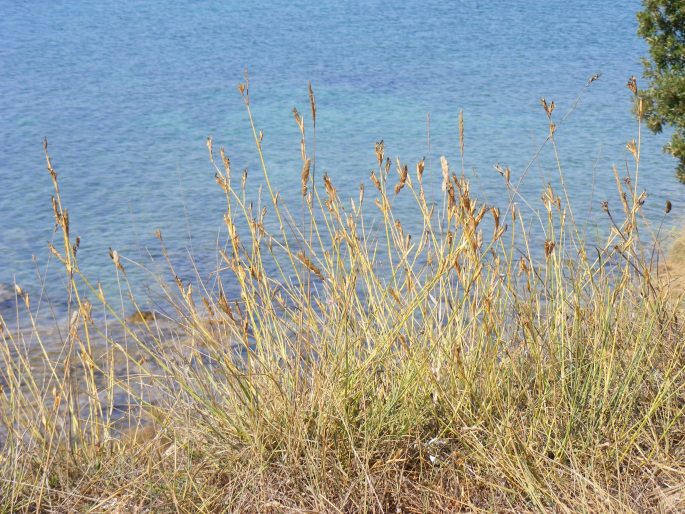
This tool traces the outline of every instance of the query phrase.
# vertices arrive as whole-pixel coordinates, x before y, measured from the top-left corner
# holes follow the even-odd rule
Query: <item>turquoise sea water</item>
[[[539,101],[542,96],[557,103],[557,119],[574,110],[558,128],[559,151],[576,214],[599,210],[601,200],[616,201],[612,164],[623,171],[630,158],[624,143],[637,136],[626,82],[631,75],[641,75],[640,59],[647,47],[636,35],[638,2],[600,2],[585,0],[509,2],[407,0],[399,5],[378,1],[129,2],[0,2],[0,285],[17,282],[30,291],[44,290],[58,299],[62,276],[56,262],[49,262],[47,244],[52,238],[51,184],[43,163],[42,140],[47,137],[75,234],[81,237],[80,259],[85,272],[111,290],[117,285],[107,248],[143,264],[161,255],[154,231],[161,228],[180,275],[192,275],[191,254],[202,277],[214,269],[225,199],[215,183],[204,142],[208,134],[227,149],[235,170],[249,169],[252,178],[260,173],[246,114],[236,87],[249,67],[252,104],[274,182],[285,198],[296,198],[299,190],[299,134],[290,110],[308,113],[307,84],[311,79],[318,104],[317,170],[328,172],[342,194],[352,193],[374,165],[374,141],[384,139],[388,153],[412,165],[426,155],[435,186],[439,188],[439,155],[458,163],[458,112],[463,109],[466,127],[466,168],[476,191],[492,203],[504,202],[500,176],[492,169],[495,163],[511,166],[513,179],[519,179],[547,134],[547,122]],[[657,221],[667,198],[674,203],[671,220],[678,220],[685,201],[685,188],[674,179],[674,161],[660,151],[667,138],[644,132],[640,185],[650,193],[645,209]],[[546,183],[558,180],[550,152],[546,149],[529,168],[521,190],[534,201]],[[586,88],[587,79],[599,72],[602,77]],[[131,276],[137,278],[134,265],[126,264]],[[8,312],[12,302],[0,300]]]

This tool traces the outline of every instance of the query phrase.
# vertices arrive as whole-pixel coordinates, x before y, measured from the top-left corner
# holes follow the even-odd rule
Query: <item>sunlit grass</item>
[[[310,88],[310,116],[294,115],[301,134],[301,205],[285,205],[270,181],[259,132],[252,117],[248,83],[239,86],[251,122],[265,187],[261,200],[250,189],[250,180],[233,172],[227,154],[208,141],[210,160],[226,199],[227,244],[211,288],[177,279],[164,287],[172,315],[139,313],[129,320],[78,268],[78,241],[70,234],[67,208],[61,204],[57,175],[45,151],[55,191],[53,206],[63,246],[50,249],[68,274],[70,317],[61,353],[49,352],[30,308],[29,295],[18,289],[34,329],[27,334],[2,331],[0,421],[5,440],[0,457],[0,511],[364,512],[527,511],[593,512],[663,511],[683,509],[684,341],[679,311],[657,266],[650,236],[642,231],[641,211],[645,197],[639,189],[639,138],[627,146],[634,158],[631,177],[615,177],[621,203],[605,206],[607,239],[597,246],[581,239],[565,190],[547,189],[541,199],[522,199],[508,169],[500,168],[503,204],[487,206],[472,195],[468,178],[442,158],[439,170],[429,169],[423,161],[411,166],[389,160],[382,142],[376,143],[377,168],[355,198],[340,199],[332,176],[316,176],[316,160],[304,127],[316,127],[316,104]],[[442,174],[442,199],[435,204],[424,187],[424,174]],[[531,233],[519,204],[539,204],[539,232]],[[549,124],[548,144],[556,156],[554,105],[542,102]],[[116,327],[93,320],[89,298],[96,298]],[[125,292],[127,262],[113,249],[111,256]],[[115,415],[117,398],[124,394],[134,405],[123,417]],[[460,115],[459,146],[463,157],[464,122]],[[410,215],[419,220],[410,230],[402,224]],[[241,295],[231,299],[226,292],[238,288]],[[401,210],[394,200],[405,196]]]

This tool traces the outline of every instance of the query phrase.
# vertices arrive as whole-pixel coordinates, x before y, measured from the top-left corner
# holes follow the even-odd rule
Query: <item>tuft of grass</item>
[[[566,190],[546,189],[538,210],[539,228],[531,229],[519,205],[533,202],[520,196],[510,170],[501,168],[503,205],[487,205],[474,196],[464,171],[464,119],[459,115],[460,175],[441,158],[441,199],[423,182],[436,173],[423,160],[414,167],[388,158],[382,141],[376,144],[377,168],[355,198],[343,202],[329,174],[317,182],[315,147],[306,136],[307,119],[293,111],[301,136],[301,221],[273,187],[265,161],[261,134],[252,118],[248,81],[238,87],[249,115],[267,197],[254,202],[246,175],[236,177],[224,148],[217,155],[210,138],[207,146],[218,186],[225,192],[227,243],[213,284],[186,282],[177,277],[159,288],[168,295],[168,314],[144,312],[132,297],[135,314],[126,318],[78,266],[78,240],[70,234],[68,213],[60,199],[58,180],[45,146],[47,165],[55,191],[53,208],[63,247],[49,249],[65,268],[70,321],[59,352],[42,334],[26,293],[17,289],[32,329],[21,334],[4,328],[0,335],[0,434],[0,512],[163,512],[674,512],[685,508],[684,340],[679,304],[671,298],[640,214],[645,196],[639,190],[639,139],[627,146],[634,158],[631,177],[616,180],[621,206],[616,211],[605,203],[606,238],[591,245],[576,226]],[[541,101],[550,124],[546,143],[556,154],[554,104]],[[126,260],[112,249],[113,270],[127,287]],[[96,301],[115,325],[93,318],[91,301]],[[310,121],[315,142],[316,101],[310,84]]]

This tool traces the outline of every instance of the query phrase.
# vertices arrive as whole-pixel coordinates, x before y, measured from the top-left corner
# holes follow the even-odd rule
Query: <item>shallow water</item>
[[[624,143],[637,136],[626,79],[642,72],[639,60],[647,46],[636,36],[638,0],[620,3],[569,0],[562,2],[446,2],[410,0],[394,7],[385,2],[284,1],[167,3],[47,2],[20,3],[0,0],[0,284],[11,285],[15,280],[36,297],[43,288],[58,318],[63,315],[63,275],[45,247],[52,238],[51,184],[45,169],[41,141],[47,136],[74,232],[81,237],[81,267],[109,291],[119,290],[108,247],[155,270],[163,268],[155,230],[161,229],[178,273],[186,280],[195,273],[187,255],[192,254],[202,279],[215,268],[224,198],[214,182],[204,140],[210,134],[227,149],[236,171],[248,167],[252,178],[260,173],[244,107],[235,87],[249,66],[251,96],[258,127],[265,132],[264,145],[272,180],[287,200],[297,198],[299,187],[299,135],[290,110],[295,106],[308,113],[307,82],[311,79],[318,102],[317,168],[328,171],[341,194],[352,193],[374,165],[374,141],[384,139],[388,153],[412,165],[425,155],[428,159],[427,180],[436,191],[440,186],[439,155],[444,154],[458,167],[458,112],[465,111],[465,167],[476,192],[492,203],[505,202],[501,178],[492,168],[498,162],[511,167],[514,181],[526,173],[522,189],[534,202],[547,182],[559,182],[549,147],[528,167],[549,130],[539,99],[555,100],[557,121],[573,110],[556,132],[570,196],[580,216],[599,209],[601,200],[617,201],[611,165],[623,170],[631,158]],[[640,186],[650,193],[645,210],[657,222],[667,198],[675,205],[667,226],[680,219],[685,190],[674,177],[674,161],[660,151],[667,138],[643,132]],[[145,292],[146,274],[126,262],[135,290]],[[3,316],[13,317],[15,303],[2,297]],[[601,77],[585,89],[588,79],[599,72]]]

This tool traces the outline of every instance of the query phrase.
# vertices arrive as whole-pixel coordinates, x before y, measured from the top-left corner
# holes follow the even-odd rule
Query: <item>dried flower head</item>
[[[120,260],[120,256],[116,250],[113,250],[110,246],[109,251],[109,255],[110,257],[113,261],[116,269],[120,270],[120,271],[124,272],[124,270],[123,265],[122,265]]]
[[[381,166],[384,159],[384,142],[382,139],[381,141],[375,143],[375,151],[377,160],[379,164],[379,166]]]
[[[555,108],[555,104],[554,101],[548,104],[545,98],[541,98],[541,100],[540,101],[545,111],[548,118],[551,118],[553,112]]]
[[[550,240],[546,240],[544,245],[545,255],[547,257],[549,257],[552,253],[555,247],[556,246],[554,242]]]
[[[308,184],[310,173],[311,159],[306,159],[303,166],[301,173],[301,192],[303,197],[306,196],[308,188]]]
[[[631,76],[627,83],[627,86],[630,91],[635,95],[637,95],[637,80],[635,76]]]
[[[402,189],[407,181],[408,177],[408,166],[404,164],[399,171],[400,177],[399,181],[396,185],[394,190],[397,195]]]
[[[442,192],[446,192],[448,188],[450,180],[449,177],[449,165],[447,160],[445,156],[440,157],[442,176],[443,174]]]

